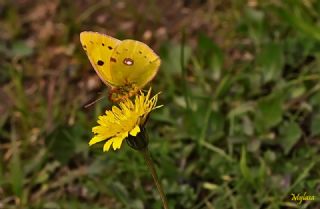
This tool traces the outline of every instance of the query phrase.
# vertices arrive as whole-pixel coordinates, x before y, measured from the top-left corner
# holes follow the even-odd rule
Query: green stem
[[[168,204],[165,193],[164,192],[161,184],[160,183],[159,179],[156,172],[153,161],[149,153],[148,148],[147,148],[140,151],[142,154],[145,160],[150,171],[157,188],[158,191],[160,195],[160,197],[162,201],[164,209],[169,209]]]

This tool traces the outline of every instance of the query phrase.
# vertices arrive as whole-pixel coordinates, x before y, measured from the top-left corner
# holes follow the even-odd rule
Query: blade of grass
[[[201,145],[214,152],[218,154],[223,157],[230,162],[234,161],[233,160],[230,156],[225,153],[225,151],[215,146],[204,141],[203,142],[202,140]]]
[[[183,29],[182,34],[181,45],[180,58],[180,62],[182,74],[183,84],[184,97],[186,104],[186,109],[188,113],[190,109],[190,105],[189,101],[190,95],[187,86],[187,73],[184,62],[184,49],[186,36],[185,33],[185,29]]]
[[[13,193],[18,197],[21,199],[22,195],[23,183],[23,172],[21,166],[21,162],[19,150],[14,122],[12,120],[11,125],[12,129],[11,134],[11,141],[12,153],[12,157],[10,160],[9,168],[10,176],[10,181]]]
[[[283,197],[283,199],[287,197],[290,192],[301,182],[309,175],[309,173],[311,170],[316,164],[319,160],[315,161],[316,160],[312,161],[311,161],[308,166],[305,167],[301,173],[293,183],[287,190],[284,194]]]

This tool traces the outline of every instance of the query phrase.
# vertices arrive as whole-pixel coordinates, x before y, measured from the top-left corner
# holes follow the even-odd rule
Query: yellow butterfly
[[[108,97],[113,101],[116,102],[128,97],[133,96],[149,82],[151,81],[156,74],[159,68],[161,62],[159,57],[153,51],[153,50],[143,43],[135,40],[125,40],[121,41],[113,37],[95,32],[84,31],[80,33],[80,39],[82,46],[86,53],[94,69],[102,81],[112,89]]]

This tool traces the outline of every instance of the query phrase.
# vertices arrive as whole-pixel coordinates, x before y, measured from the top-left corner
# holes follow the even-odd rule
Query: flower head
[[[141,127],[143,127],[150,112],[155,109],[161,107],[156,105],[158,97],[158,93],[150,99],[151,92],[151,88],[146,95],[142,91],[137,95],[133,101],[128,98],[123,101],[119,103],[119,107],[115,106],[112,107],[112,110],[106,110],[105,115],[99,116],[98,121],[97,121],[99,125],[92,128],[92,132],[96,135],[88,142],[90,146],[97,143],[102,141],[107,140],[104,145],[103,151],[108,151],[112,145],[113,149],[115,150],[120,148],[123,141],[125,139],[130,135],[135,137],[141,131]]]

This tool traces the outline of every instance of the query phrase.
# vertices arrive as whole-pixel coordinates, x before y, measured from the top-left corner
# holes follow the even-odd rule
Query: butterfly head
[[[112,102],[116,102],[116,103],[127,98],[129,98],[135,95],[140,90],[137,85],[136,85],[133,83],[129,83],[120,87],[112,88],[109,94],[109,98]]]

